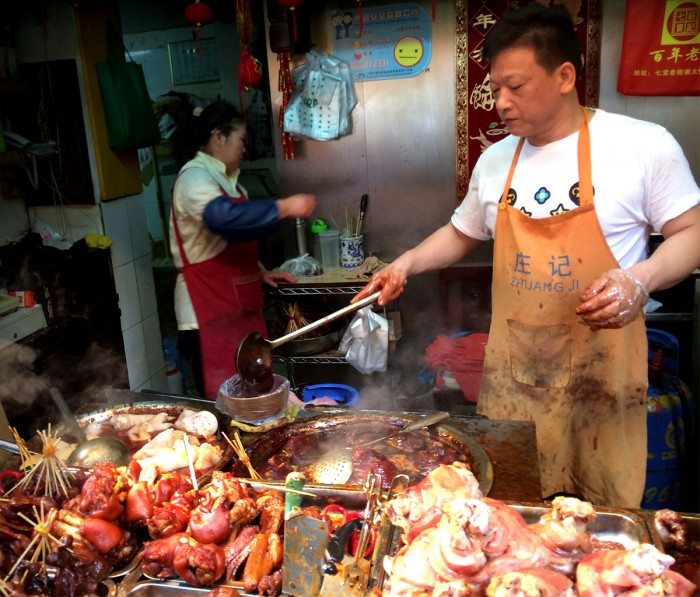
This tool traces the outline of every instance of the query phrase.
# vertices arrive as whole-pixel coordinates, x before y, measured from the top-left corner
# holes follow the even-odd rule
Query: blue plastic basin
[[[302,391],[302,401],[308,402],[314,399],[325,397],[333,399],[340,405],[348,407],[354,406],[359,402],[360,396],[358,391],[354,388],[350,386],[342,384],[327,383],[311,385],[304,387]]]

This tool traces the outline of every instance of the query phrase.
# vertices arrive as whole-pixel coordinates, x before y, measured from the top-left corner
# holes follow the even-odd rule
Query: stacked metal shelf
[[[330,274],[314,278],[301,278],[297,284],[285,285],[281,284],[274,291],[277,296],[286,297],[301,297],[351,295],[356,295],[365,285],[345,280],[336,275]],[[347,364],[343,354],[335,350],[326,353],[311,355],[302,355],[275,356],[276,360],[287,365],[302,364]],[[326,279],[322,282],[316,283],[315,279]],[[332,279],[344,280],[333,283]]]

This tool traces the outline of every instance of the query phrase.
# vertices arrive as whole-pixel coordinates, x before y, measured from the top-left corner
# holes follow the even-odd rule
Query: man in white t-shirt
[[[687,277],[700,263],[700,193],[677,141],[660,126],[580,106],[575,88],[582,60],[574,25],[565,9],[532,4],[506,14],[493,28],[483,47],[483,57],[491,63],[491,87],[499,115],[512,135],[488,148],[475,166],[467,196],[446,225],[377,274],[353,301],[381,289],[380,305],[400,296],[409,276],[452,265],[485,240],[494,238],[492,320],[477,411],[494,419],[531,420],[536,424],[543,497],[561,492],[574,493],[602,506],[639,507],[644,486],[646,455],[646,337],[642,309],[651,291],[667,288]],[[650,231],[660,232],[665,240],[651,256],[645,256]]]

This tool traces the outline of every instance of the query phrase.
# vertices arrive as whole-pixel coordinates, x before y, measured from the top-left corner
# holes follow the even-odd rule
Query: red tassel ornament
[[[278,54],[279,68],[278,90],[282,93],[282,101],[279,113],[279,125],[282,132],[281,138],[284,160],[290,160],[294,159],[294,147],[292,135],[284,131],[284,114],[291,97],[292,87],[292,80],[290,66],[291,52],[282,52]]]
[[[198,54],[201,52],[200,39],[200,27],[205,24],[209,23],[212,19],[212,11],[209,5],[200,0],[196,0],[195,2],[188,5],[185,9],[185,18],[194,25],[194,35],[196,46],[196,50]]]
[[[295,43],[298,39],[298,31],[296,19],[295,9],[301,6],[304,2],[304,0],[278,0],[279,4],[284,7],[289,9],[291,13],[292,17],[292,42]]]

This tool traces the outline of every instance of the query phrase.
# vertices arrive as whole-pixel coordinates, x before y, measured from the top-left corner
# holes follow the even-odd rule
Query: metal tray
[[[156,414],[165,410],[173,410],[181,413],[184,409],[197,410],[206,410],[213,413],[217,417],[219,424],[219,439],[221,439],[220,432],[228,429],[229,419],[221,416],[213,401],[187,398],[170,397],[166,400],[160,399],[151,400],[147,399],[112,405],[88,412],[76,413],[76,418],[80,426],[84,428],[91,423],[108,422],[111,417],[118,414],[142,414],[151,413]],[[228,465],[234,456],[233,450],[227,442],[222,442],[223,454],[215,469],[220,469]],[[122,396],[127,399],[134,396],[133,392],[125,391],[114,391],[113,396],[118,397]],[[137,398],[142,398],[137,394]]]
[[[317,337],[307,338],[302,338],[290,341],[278,347],[275,351],[281,355],[290,356],[307,356],[321,353],[329,350],[333,348],[337,348],[342,337],[349,322],[347,318],[343,318],[329,323],[329,329],[328,333]]]
[[[363,491],[346,488],[339,488],[335,486],[305,486],[304,490],[318,495],[315,499],[309,496],[304,496],[302,500],[302,506],[315,505],[321,507],[331,504],[338,504],[349,509],[362,510],[367,502]],[[142,573],[141,579],[126,595],[150,596],[171,594],[179,596],[200,595],[208,593],[214,587],[202,588],[194,587],[179,579],[168,579],[160,580]],[[237,581],[216,585],[220,586],[226,586],[237,589],[241,597],[257,597],[243,591],[242,582]],[[259,484],[253,481],[250,486],[260,489]],[[118,597],[125,597],[120,592]],[[134,566],[133,562],[130,567]]]
[[[133,588],[124,595],[124,597],[161,597],[174,596],[179,597],[200,596],[208,594],[214,587],[194,587],[184,583],[180,583],[172,581],[145,581],[136,584]],[[246,593],[241,591],[241,585],[229,585],[238,590],[240,597],[257,597],[257,595]]]
[[[629,511],[618,509],[613,509],[595,506],[596,516],[595,520],[586,526],[591,535],[600,541],[610,541],[620,543],[627,549],[633,548],[641,543],[651,543],[652,539],[644,519],[639,515]],[[521,504],[510,502],[505,502],[518,511],[529,525],[538,522],[542,515],[552,510],[545,505],[529,504]]]
[[[655,546],[662,551],[666,552],[669,546],[667,540],[666,534],[661,531],[656,523],[655,518],[656,511],[650,510],[644,510],[643,516],[647,524],[650,535]],[[684,513],[678,512],[685,526],[687,533],[686,537],[689,543],[700,543],[700,514]]]

